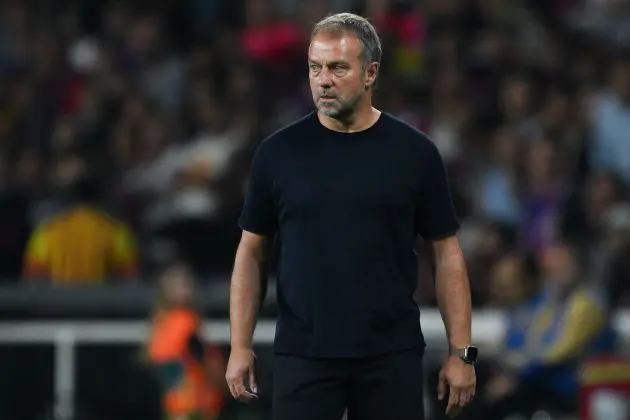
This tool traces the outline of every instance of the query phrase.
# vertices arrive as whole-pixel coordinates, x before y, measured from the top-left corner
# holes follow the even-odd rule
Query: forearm
[[[247,348],[252,348],[253,335],[258,314],[262,303],[263,289],[266,282],[266,266],[264,253],[240,248],[236,254],[234,270],[232,275],[230,291],[230,320],[231,342],[232,347]]]
[[[455,244],[433,252],[436,289],[436,295],[439,309],[446,328],[448,343],[452,348],[460,348],[472,344],[471,329],[471,298],[470,287],[463,256],[459,244]]]

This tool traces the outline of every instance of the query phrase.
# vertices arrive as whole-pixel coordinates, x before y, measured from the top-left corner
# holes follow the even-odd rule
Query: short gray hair
[[[363,45],[361,56],[362,61],[365,67],[372,62],[381,62],[382,54],[382,47],[380,39],[376,30],[372,24],[365,18],[352,13],[338,13],[327,17],[315,24],[311,34],[311,39],[320,32],[325,32],[335,34],[351,33],[355,35]]]

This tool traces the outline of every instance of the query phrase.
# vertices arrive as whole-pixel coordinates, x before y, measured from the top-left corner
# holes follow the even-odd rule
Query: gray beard
[[[356,96],[349,101],[344,103],[340,103],[340,106],[336,108],[331,108],[323,106],[317,106],[318,111],[327,117],[332,118],[337,120],[341,120],[354,113],[356,106],[360,101],[364,95],[364,91],[359,91]]]

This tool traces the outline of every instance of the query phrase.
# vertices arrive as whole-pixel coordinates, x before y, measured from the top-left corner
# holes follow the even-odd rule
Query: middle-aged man
[[[418,234],[429,244],[435,271],[438,302],[445,323],[450,350],[441,372],[439,396],[442,400],[449,393],[447,411],[452,414],[469,403],[474,396],[476,348],[471,346],[471,307],[469,286],[463,256],[456,236],[459,226],[454,210],[442,158],[428,136],[372,106],[372,95],[382,55],[380,40],[372,24],[358,15],[343,13],[324,18],[313,29],[308,55],[309,80],[317,110],[268,137],[260,146],[253,161],[245,205],[239,223],[243,231],[235,260],[230,299],[231,353],[226,376],[233,397],[247,401],[258,396],[254,371],[253,334],[265,284],[266,245],[276,235],[279,242],[278,295],[278,321],[275,341],[273,411],[274,420],[339,420],[346,409],[350,420],[418,420],[424,418],[422,369],[424,342],[419,321],[419,308],[412,298],[417,280],[417,259],[414,248]]]

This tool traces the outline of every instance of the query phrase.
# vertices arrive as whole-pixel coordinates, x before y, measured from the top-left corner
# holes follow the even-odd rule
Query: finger
[[[235,389],[236,397],[239,398],[246,392],[247,392],[246,388],[242,381],[241,380],[240,384],[235,384]]]
[[[469,400],[468,402],[469,404],[474,400],[476,392],[476,385],[477,384],[473,385],[469,391]]]
[[[446,411],[447,414],[450,415],[458,408],[458,405],[460,397],[460,391],[458,388],[450,387],[449,394],[449,398]]]
[[[249,403],[253,400],[256,399],[256,395],[249,392],[250,391],[245,390],[239,395],[238,400],[239,401],[243,403]]]
[[[468,404],[469,404],[474,400],[475,394],[475,389],[473,386],[473,388],[469,390],[468,395]]]
[[[235,378],[232,378],[230,382],[230,386],[231,388],[232,394],[236,399],[240,398],[241,394],[246,390],[243,382],[243,378],[241,374]]]
[[[462,391],[460,394],[458,404],[458,406],[463,407],[465,407],[470,401],[470,396],[469,392],[465,391]]]
[[[454,408],[450,409],[451,410],[447,412],[447,416],[450,418],[454,418],[458,416],[461,412],[462,411],[462,407],[456,406]]]
[[[236,392],[234,386],[230,380],[227,380],[227,382],[230,393],[233,397],[233,398],[237,398]]]
[[[238,391],[237,390],[236,385],[232,382],[229,383],[230,393],[232,394],[233,398],[237,399],[239,395]]]
[[[447,383],[445,377],[440,373],[438,382],[437,393],[439,401],[443,400],[446,394],[447,387]]]
[[[255,394],[258,392],[257,387],[255,371],[253,367],[249,369],[249,385],[251,392]]]

